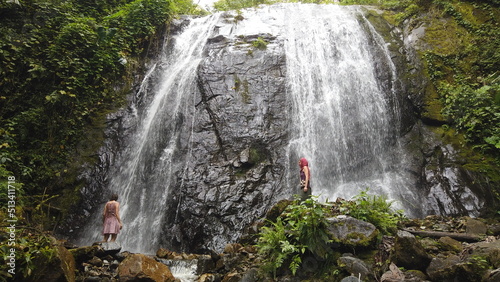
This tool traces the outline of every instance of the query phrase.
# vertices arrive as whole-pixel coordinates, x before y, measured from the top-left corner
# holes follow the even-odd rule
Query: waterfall
[[[118,240],[122,245],[123,249],[131,252],[154,253],[158,248],[164,212],[174,177],[173,172],[177,166],[183,166],[184,156],[177,150],[182,126],[190,128],[193,121],[183,120],[189,116],[193,117],[193,109],[186,106],[189,99],[194,99],[187,94],[195,92],[195,81],[196,69],[201,59],[204,45],[213,32],[215,24],[218,20],[218,15],[203,18],[193,19],[183,32],[174,38],[174,44],[165,46],[164,54],[148,73],[136,96],[137,103],[133,104],[129,118],[134,122],[135,133],[126,141],[127,145],[116,162],[115,169],[110,172],[109,191],[118,193],[121,204],[120,212],[124,227],[118,236]],[[100,238],[100,223],[94,220],[92,227],[88,228],[84,238]]]
[[[165,45],[164,54],[150,70],[130,106],[124,121],[129,132],[108,175],[109,185],[104,191],[118,193],[124,227],[117,240],[127,252],[154,253],[160,245],[168,245],[161,238],[165,233],[178,234],[171,222],[179,221],[176,211],[181,209],[183,181],[204,183],[218,176],[215,170],[204,173],[208,179],[190,179],[193,168],[202,163],[193,161],[194,155],[190,142],[194,129],[199,101],[196,77],[200,62],[213,54],[203,49],[209,39],[222,36],[230,40],[244,35],[271,34],[277,38],[273,48],[285,48],[287,86],[286,95],[289,100],[289,124],[290,137],[284,158],[288,163],[282,177],[287,184],[275,179],[272,187],[288,185],[283,193],[253,191],[270,203],[294,194],[298,175],[297,160],[302,156],[307,158],[311,164],[313,193],[323,200],[341,197],[349,199],[367,187],[372,193],[383,194],[412,212],[411,202],[417,202],[415,193],[408,186],[405,173],[400,170],[404,155],[398,142],[398,105],[393,85],[397,79],[395,70],[384,42],[362,15],[359,8],[329,5],[295,4],[281,4],[243,11],[243,20],[231,23],[220,13],[191,20],[188,26]],[[244,225],[248,222],[234,220],[230,223],[214,220],[216,234],[209,234],[207,247],[217,249],[238,236],[242,230],[227,231],[228,226]],[[100,208],[86,227],[80,242],[85,245],[101,239]],[[206,191],[198,192],[197,199],[217,201],[217,193],[199,184]],[[178,192],[177,206],[171,208],[169,198],[174,190]],[[226,212],[232,205],[219,204]],[[211,213],[217,213],[217,207],[212,203]],[[190,209],[194,200],[182,207]],[[228,184],[224,189],[231,191],[232,187]],[[381,77],[390,77],[382,82]]]
[[[285,18],[287,35],[285,45],[287,57],[287,76],[293,109],[291,131],[293,136],[290,142],[289,151],[291,169],[297,178],[297,162],[300,157],[306,157],[310,163],[313,194],[318,196],[323,200],[334,200],[338,197],[350,199],[362,190],[369,188],[369,194],[386,195],[389,199],[396,200],[395,207],[406,207],[410,213],[413,209],[408,207],[417,197],[408,186],[405,172],[400,170],[404,155],[398,142],[399,110],[393,87],[396,76],[396,71],[383,40],[363,17],[356,7],[350,8],[328,5],[318,9],[312,5],[302,5],[300,9],[290,10]],[[377,72],[389,74],[389,81],[380,81]],[[364,28],[361,22],[369,28]]]
[[[198,277],[197,273],[198,271],[198,259],[192,259],[188,260],[184,259],[174,259],[176,260],[168,259],[158,259],[158,261],[168,266],[173,276],[178,279],[182,282],[188,282],[195,281]]]

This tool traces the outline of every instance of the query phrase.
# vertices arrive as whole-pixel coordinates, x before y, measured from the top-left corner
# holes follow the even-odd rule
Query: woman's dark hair
[[[115,202],[118,198],[118,195],[114,193],[113,193],[110,198],[110,200],[115,200]]]

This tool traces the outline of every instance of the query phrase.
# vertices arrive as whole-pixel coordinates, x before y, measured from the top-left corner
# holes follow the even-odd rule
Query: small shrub
[[[354,198],[354,201],[344,202],[342,205],[341,209],[344,213],[360,220],[369,222],[376,226],[383,234],[392,234],[396,231],[398,222],[404,217],[403,212],[399,210],[395,211],[391,208],[393,201],[388,201],[386,196],[368,195],[368,188]]]
[[[254,41],[252,42],[252,46],[256,48],[261,50],[265,50],[267,48],[268,42],[263,39],[264,38],[259,37]]]
[[[270,226],[263,227],[258,240],[257,246],[260,255],[264,256],[263,266],[263,270],[276,276],[276,270],[287,263],[294,276],[302,262],[302,256],[307,252],[319,257],[325,259],[332,253],[328,245],[330,241],[326,229],[327,225],[326,218],[326,208],[317,201],[314,196],[301,203],[297,198],[293,204],[289,205],[275,222],[270,222]]]

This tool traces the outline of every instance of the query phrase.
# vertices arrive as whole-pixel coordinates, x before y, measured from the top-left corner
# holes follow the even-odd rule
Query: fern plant
[[[300,267],[302,262],[302,257],[307,251],[316,256],[323,258],[327,258],[330,252],[328,245],[330,241],[326,231],[327,225],[325,207],[316,201],[316,197],[312,197],[301,203],[297,197],[293,204],[289,205],[275,222],[270,222],[270,226],[262,227],[257,246],[259,253],[264,259],[262,268],[265,272],[272,273],[276,278],[276,270],[286,263],[294,276]]]
[[[354,198],[354,201],[347,201],[342,204],[342,209],[344,213],[360,220],[369,222],[376,226],[383,234],[391,234],[395,232],[398,223],[403,217],[404,219],[403,211],[399,210],[393,210],[392,205],[395,201],[388,201],[386,196],[380,195],[369,195],[368,193],[369,189],[367,188]]]
[[[257,243],[258,253],[265,258],[262,265],[262,269],[266,272],[271,273],[276,277],[276,270],[281,267],[286,259],[293,254],[298,252],[300,248],[290,243],[286,234],[287,232],[281,218],[278,218],[276,222],[270,222],[271,227],[263,226]],[[293,268],[296,268],[294,264]]]

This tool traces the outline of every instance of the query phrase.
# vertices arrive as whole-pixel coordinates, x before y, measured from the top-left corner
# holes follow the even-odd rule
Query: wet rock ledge
[[[336,242],[329,246],[335,250],[335,257],[327,267],[334,276],[329,276],[327,280],[317,276],[325,262],[312,256],[303,258],[302,264],[295,276],[285,267],[278,269],[274,280],[260,270],[262,262],[255,246],[257,233],[263,222],[257,222],[238,243],[227,244],[221,254],[210,250],[199,250],[198,254],[178,253],[160,247],[155,255],[137,254],[122,251],[118,244],[111,243],[80,247],[66,245],[62,254],[58,259],[59,265],[40,273],[37,277],[44,277],[44,281],[172,281],[221,282],[243,281],[247,282],[266,281],[335,281],[348,282],[361,277],[361,281],[414,281],[476,281],[495,282],[500,281],[500,222],[496,219],[476,219],[468,217],[453,218],[437,216],[408,220],[401,224],[395,236],[380,236],[378,230],[370,223],[340,215],[328,219],[330,238]],[[65,245],[59,242],[59,248]]]

